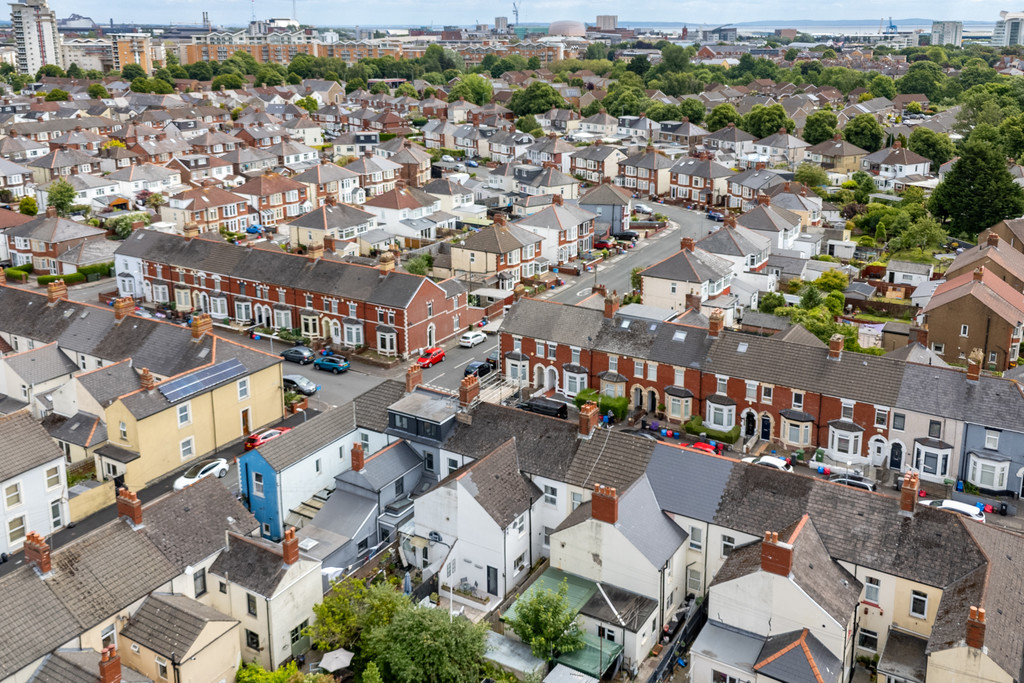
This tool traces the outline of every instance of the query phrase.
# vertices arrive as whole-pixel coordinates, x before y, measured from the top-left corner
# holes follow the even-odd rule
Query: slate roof
[[[140,386],[139,375],[129,361],[125,360],[98,368],[92,371],[81,373],[75,377],[85,391],[104,408],[108,406],[121,395],[137,390]]]
[[[580,206],[628,206],[631,201],[631,194],[623,188],[609,184],[602,184],[593,188],[580,197],[579,202]]]
[[[154,594],[147,597],[121,630],[121,635],[168,658],[174,655],[182,657],[191,652],[197,640],[209,624],[223,621],[225,631],[238,622],[216,610],[184,595]]]
[[[78,412],[74,416],[66,417],[55,414],[48,415],[41,423],[51,438],[73,444],[85,448],[90,448],[107,440],[107,432],[105,424],[99,417],[85,412]]]
[[[331,408],[296,426],[289,432],[260,446],[256,450],[275,471],[280,472],[349,433],[355,429],[355,413],[350,403],[344,406]]]
[[[837,140],[829,139],[808,147],[805,151],[808,153],[816,154],[826,157],[864,156],[869,153],[865,150],[842,139]]]
[[[735,460],[698,454],[666,443],[655,443],[647,468],[647,475],[662,510],[675,514],[710,522],[732,474],[733,468],[739,466]]]
[[[363,469],[358,471],[347,470],[339,475],[339,479],[356,485],[366,490],[377,493],[381,491],[388,485],[408,472],[423,466],[423,460],[409,445],[405,440],[399,440],[365,457]]]
[[[261,538],[254,538],[233,533],[228,536],[228,544],[210,567],[211,574],[229,579],[251,592],[266,598],[273,597],[290,566],[283,563],[280,545]]]
[[[695,245],[700,249],[713,254],[736,257],[745,257],[752,254],[759,255],[770,247],[770,240],[746,228],[738,226],[734,227],[724,226],[699,240]]]
[[[785,330],[791,328],[791,323],[788,318],[783,317],[768,313],[763,313],[755,310],[753,311],[744,311],[742,321],[742,325],[746,327],[754,327],[759,328],[767,332],[776,332]]]
[[[772,336],[776,339],[796,344],[800,344],[816,348],[826,348],[828,346],[806,328],[801,325],[792,325],[792,326],[778,332]]]
[[[597,483],[624,491],[643,475],[652,457],[656,442],[609,430],[597,430],[590,439],[581,439],[564,479],[566,483],[589,490]]]
[[[957,255],[953,262],[949,265],[946,275],[947,279],[961,274],[968,268],[972,270],[977,265],[987,265],[991,262],[997,263],[1018,278],[1024,279],[1024,253],[1010,246],[1008,242],[1001,240],[995,245],[991,246],[984,242]]]
[[[21,411],[0,416],[0,483],[40,466],[63,458],[63,453],[41,425],[26,411]]]
[[[542,491],[527,477],[520,470],[516,438],[512,438],[481,459],[472,463],[457,473],[454,477],[489,515],[501,529],[505,529],[543,495]]]
[[[382,433],[388,428],[388,417],[387,408],[405,395],[404,383],[397,380],[386,380],[358,396],[354,402],[357,426]]]
[[[30,386],[69,375],[78,370],[78,366],[64,353],[53,342],[44,346],[30,350],[6,356],[4,360],[10,369],[21,379]]]
[[[740,226],[760,232],[780,232],[794,228],[801,223],[800,216],[786,209],[769,206],[759,205],[736,219]]]
[[[600,329],[604,318],[603,312],[590,309],[528,298],[523,298],[514,304],[505,316],[499,330],[504,333],[577,346],[584,339],[595,337]]]
[[[8,228],[6,234],[13,237],[20,237],[50,243],[58,243],[75,239],[88,238],[98,238],[105,234],[104,230],[81,223],[58,217],[49,217],[43,214],[28,222]]]
[[[618,507],[618,519],[615,526],[644,557],[655,567],[662,568],[688,537],[687,533],[661,510],[648,477],[643,475],[627,491],[619,494]]]
[[[671,169],[671,173],[691,176],[708,179],[714,179],[728,177],[732,176],[736,174],[732,169],[709,159],[697,159],[690,157],[686,157],[677,161]]]
[[[703,249],[686,250],[682,249],[676,253],[654,264],[641,272],[641,276],[693,283],[700,283],[708,281],[717,281],[731,274],[731,263]]]
[[[62,649],[46,656],[39,668],[32,674],[31,683],[99,683],[99,671],[100,653],[93,649],[77,650]],[[121,683],[153,683],[151,679],[135,671],[122,663],[121,670]]]
[[[349,179],[358,178],[358,174],[353,171],[332,163],[322,163],[308,169],[292,178],[299,182],[313,184],[325,184],[330,182],[341,181]]]
[[[288,254],[279,250],[241,249],[225,242],[196,239],[188,241],[180,237],[149,230],[139,230],[123,242],[117,254],[141,257],[158,263],[204,270],[253,282],[286,283],[292,287],[401,309],[408,305],[420,287],[434,285],[428,278],[393,270],[382,279],[377,268],[323,259],[312,262],[306,257]]]
[[[514,224],[500,225],[496,224],[466,237],[460,248],[468,250],[479,251],[487,253],[506,254],[529,244],[535,244],[541,242],[543,238]]]
[[[303,228],[310,228],[327,231],[342,229],[366,224],[374,220],[376,215],[347,204],[336,204],[334,205],[323,205],[288,222],[288,225]]]
[[[754,669],[758,672],[775,680],[791,683],[839,683],[843,676],[843,662],[828,650],[808,629],[767,636]]]

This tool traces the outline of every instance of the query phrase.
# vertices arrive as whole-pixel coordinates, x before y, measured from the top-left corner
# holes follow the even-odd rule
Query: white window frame
[[[721,539],[721,558],[727,558],[736,547],[736,541],[735,537],[728,535],[723,535]]]
[[[237,393],[239,401],[245,400],[250,397],[249,384],[249,377],[238,379],[237,384]]]
[[[24,501],[22,493],[21,481],[16,481],[9,484],[4,487],[4,499],[5,509],[9,510],[18,507],[23,504]],[[10,501],[14,498],[14,502]]]
[[[196,456],[195,448],[194,437],[190,436],[180,442],[179,449],[180,447],[180,456],[182,461],[192,458]]]
[[[865,577],[864,588],[864,601],[875,605],[879,605],[880,593],[880,582],[878,578],[868,576],[870,577]]]
[[[546,504],[553,505],[557,505],[558,501],[558,492],[557,488],[549,485],[544,485],[544,500]]]
[[[1000,432],[997,430],[993,430],[985,429],[985,449],[996,451],[999,447],[999,442]]]
[[[190,401],[177,406],[176,411],[178,426],[179,428],[191,424],[192,420],[191,416]]]
[[[698,526],[691,525],[689,532],[689,549],[699,552],[703,552],[703,528]]]
[[[761,392],[761,401],[764,403],[771,404],[773,399],[773,386],[769,385],[763,385]]]
[[[265,493],[264,492],[265,488],[264,475],[260,472],[253,472],[252,495],[260,497],[264,497]]]
[[[928,609],[928,595],[921,591],[911,590],[909,613],[911,616],[920,619],[927,619]],[[923,603],[922,609],[916,609],[917,603]]]
[[[967,479],[971,483],[982,488],[990,490],[1004,490],[1008,479],[1010,461],[1000,462],[981,457],[976,454],[971,453]],[[992,477],[991,482],[984,482],[984,477],[986,469],[990,471]]]
[[[792,395],[792,408],[796,410],[803,410],[804,400],[804,393],[794,391]]]

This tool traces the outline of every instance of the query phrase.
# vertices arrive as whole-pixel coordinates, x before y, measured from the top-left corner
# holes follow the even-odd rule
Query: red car
[[[281,428],[272,428],[259,431],[252,434],[245,440],[244,449],[246,451],[256,448],[265,444],[269,441],[278,437],[285,433],[290,432],[292,428],[285,427]]]
[[[704,451],[710,454],[716,454],[717,452],[714,446],[708,443],[704,442],[697,442],[689,445],[690,447]]]
[[[612,241],[605,239],[595,241],[594,246],[595,249],[611,249],[615,247],[616,243]]]
[[[432,347],[424,350],[423,352],[416,362],[420,367],[429,368],[435,364],[443,361],[445,357],[445,350],[439,347]]]

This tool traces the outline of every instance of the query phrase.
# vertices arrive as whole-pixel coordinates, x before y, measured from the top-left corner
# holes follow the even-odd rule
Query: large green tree
[[[486,647],[486,634],[489,629],[488,622],[475,624],[464,618],[452,619],[445,610],[417,607],[403,610],[394,615],[389,624],[372,627],[362,650],[362,656],[378,665],[383,679],[395,683],[478,683]]]
[[[77,192],[71,184],[61,179],[51,183],[47,191],[47,205],[54,208],[60,216],[67,216],[75,202]]]
[[[894,98],[897,94],[896,86],[892,79],[881,74],[878,74],[871,79],[868,87],[871,94],[875,97],[882,97],[890,99]]]
[[[955,147],[947,135],[943,133],[939,133],[922,126],[916,126],[908,141],[908,147],[911,151],[924,157],[931,161],[931,169],[933,173],[937,172],[940,166],[954,157],[955,153]]]
[[[530,84],[527,88],[515,91],[509,101],[508,106],[517,116],[523,116],[529,114],[538,114],[548,111],[552,108],[563,108],[567,106],[565,101],[557,91],[548,83],[538,80]]]
[[[811,162],[803,162],[798,166],[793,179],[810,187],[816,187],[823,186],[828,184],[828,174],[818,165]]]
[[[368,587],[361,581],[352,578],[334,583],[322,603],[314,606],[316,621],[308,630],[315,647],[323,651],[339,648],[351,649],[368,636],[371,628],[388,624],[398,612],[412,608],[408,598],[388,583],[375,584]]]
[[[706,114],[706,109],[702,101],[694,98],[682,99],[678,106],[681,116],[687,118],[692,123],[699,124],[703,121]]]
[[[109,93],[103,85],[99,83],[95,83],[88,86],[87,93],[91,99],[104,99],[109,97]]]
[[[549,662],[559,654],[579,650],[584,646],[583,633],[577,621],[576,614],[571,608],[568,598],[568,584],[564,579],[556,592],[549,589],[533,591],[529,596],[521,597],[516,603],[514,612],[505,616],[506,625],[525,643],[529,645],[534,656]]]
[[[792,133],[795,129],[795,122],[789,118],[785,110],[781,104],[774,104],[767,106],[758,104],[753,106],[750,112],[744,116],[740,125],[742,129],[759,138],[764,138],[776,133],[783,128]]]
[[[741,117],[732,104],[724,103],[714,107],[708,116],[705,122],[705,127],[712,132],[716,131],[726,126],[730,123],[737,124],[741,121]]]
[[[975,235],[1003,219],[1021,216],[1024,212],[1024,189],[1017,185],[1008,170],[1002,152],[989,142],[969,140],[963,146],[960,156],[942,182],[937,186],[930,199],[928,209],[938,218],[949,221],[951,233],[961,235]]]
[[[38,211],[37,203],[34,197],[27,195],[19,199],[18,210],[20,214],[31,216],[37,215]]]
[[[487,103],[491,100],[493,93],[493,88],[490,81],[477,74],[468,74],[461,77],[457,83],[453,86],[449,93],[448,98],[448,102],[455,102],[461,98],[478,105],[483,105]]]
[[[809,145],[815,145],[819,143],[833,138],[838,128],[838,120],[836,116],[833,112],[826,110],[821,110],[808,115],[806,119],[803,131],[803,138]]]
[[[869,152],[874,152],[881,149],[885,135],[884,131],[874,116],[868,113],[862,113],[849,121],[843,131],[844,138],[849,142]]]
[[[939,65],[930,61],[917,61],[910,65],[906,75],[896,81],[897,90],[903,94],[924,94],[931,100],[936,100],[942,97],[946,77]]]
[[[57,88],[55,88],[48,93],[45,97],[45,101],[49,102],[60,101],[67,101],[69,98],[69,94],[67,91]]]
[[[148,73],[138,64],[130,63],[132,64],[127,64],[122,68],[121,73],[122,78],[129,81],[139,78],[146,78]]]

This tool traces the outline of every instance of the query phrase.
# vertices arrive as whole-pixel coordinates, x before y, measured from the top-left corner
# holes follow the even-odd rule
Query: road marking
[[[442,373],[436,376],[429,381],[434,382],[435,382],[445,375],[446,374],[442,372]]]
[[[456,365],[455,368],[460,368],[465,365],[475,360],[476,359],[470,358],[465,361],[461,363]]]
[[[582,297],[591,293],[591,289],[587,288],[586,288],[579,290],[576,294],[577,297]]]

